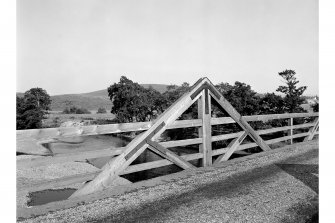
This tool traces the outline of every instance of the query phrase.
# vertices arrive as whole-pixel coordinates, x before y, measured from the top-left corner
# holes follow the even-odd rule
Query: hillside
[[[154,89],[161,93],[163,93],[167,90],[167,86],[169,85],[159,84],[141,84],[141,86],[143,86],[145,88],[149,88],[150,86]]]
[[[85,108],[89,110],[98,110],[98,108],[103,107],[109,112],[112,106],[112,103],[109,98],[108,93],[106,89],[96,91],[87,93],[75,94],[69,94],[57,95],[51,96],[52,103],[51,104],[51,110],[56,111],[61,111],[68,107],[73,106]],[[166,91],[168,85],[158,84],[141,84],[143,87],[148,88],[151,86],[156,90],[162,93]],[[15,94],[20,97],[24,94],[19,92]]]
[[[89,110],[98,110],[98,108],[102,107],[106,109],[106,110],[110,110],[112,105],[112,103],[109,99],[108,97],[98,96],[93,96],[82,94],[68,94],[64,95],[61,95],[51,96],[52,103],[51,104],[51,110],[57,111],[61,111],[65,109],[67,107],[74,106],[88,109]]]

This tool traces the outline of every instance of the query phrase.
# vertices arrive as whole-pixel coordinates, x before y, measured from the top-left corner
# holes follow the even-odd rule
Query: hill
[[[89,110],[98,110],[98,108],[103,107],[109,112],[112,106],[112,103],[109,98],[107,88],[105,89],[91,92],[87,93],[75,94],[67,94],[57,95],[51,96],[52,103],[51,104],[51,110],[56,111],[63,111],[67,107],[73,106],[85,108]],[[161,93],[165,92],[167,88],[167,85],[159,84],[140,84],[146,88],[152,87]],[[22,97],[24,93],[19,92],[15,95]]]
[[[163,92],[167,91],[167,86],[169,85],[159,84],[139,84],[145,88],[149,88],[150,86],[154,89],[161,93],[165,93]]]

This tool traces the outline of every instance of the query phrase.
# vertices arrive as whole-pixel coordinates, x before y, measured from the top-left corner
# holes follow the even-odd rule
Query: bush
[[[113,124],[117,123],[119,122],[115,119],[112,120],[108,119],[97,119],[90,122],[92,123],[90,124],[94,125],[98,125]]]
[[[69,108],[68,107],[64,109],[62,113],[65,114],[91,114],[91,112],[84,108],[78,108],[74,106],[73,106]]]
[[[79,108],[77,109],[75,114],[91,114],[91,112],[84,108]]]
[[[104,108],[99,108],[97,112],[97,114],[107,113],[106,109]]]

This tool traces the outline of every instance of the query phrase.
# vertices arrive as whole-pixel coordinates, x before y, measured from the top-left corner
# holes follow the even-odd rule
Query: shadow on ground
[[[309,187],[318,194],[318,165],[314,164],[278,164],[276,165],[282,169],[282,170],[291,175],[302,182],[307,186]]]
[[[216,181],[209,183],[200,185],[194,189],[178,195],[173,195],[157,200],[144,202],[140,206],[122,209],[115,215],[106,217],[99,219],[85,219],[89,222],[157,222],[157,220],[163,221],[169,217],[175,211],[182,206],[189,206],[201,200],[211,200],[234,197],[249,193],[251,184],[257,182],[262,181],[266,182],[266,178],[270,177],[275,174],[283,170],[308,186],[317,193],[318,189],[318,178],[313,175],[313,173],[317,173],[318,169],[317,165],[281,164],[290,161],[307,160],[317,158],[318,154],[318,150],[312,150],[301,154],[293,156],[288,159],[284,159],[268,165],[263,166],[260,168],[254,168],[248,171],[234,174],[230,177],[223,179],[216,179]],[[175,184],[183,185],[185,183],[177,181]],[[315,213],[315,204],[312,208],[314,212],[309,214],[313,215]],[[296,212],[298,207],[293,207],[292,212]],[[307,173],[308,177],[302,175],[306,174]],[[310,207],[307,208],[310,212]]]

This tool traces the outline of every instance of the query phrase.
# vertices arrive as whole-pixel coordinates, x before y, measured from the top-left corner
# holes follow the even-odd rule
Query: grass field
[[[47,115],[47,119],[43,120],[43,127],[46,128],[54,127],[58,127],[63,123],[69,121],[79,122],[83,122],[84,125],[87,125],[92,124],[92,121],[97,120],[107,120],[112,121],[115,117],[115,115],[110,113],[98,114],[97,115],[96,111],[91,111],[91,114],[62,114],[61,111],[49,111],[51,112]]]

